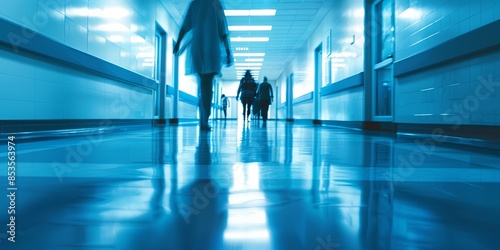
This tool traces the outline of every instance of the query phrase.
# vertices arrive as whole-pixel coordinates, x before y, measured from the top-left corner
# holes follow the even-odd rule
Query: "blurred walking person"
[[[263,121],[267,123],[269,105],[272,103],[273,99],[273,92],[272,87],[268,82],[268,81],[267,77],[264,77],[262,82],[259,86],[257,90],[257,98],[260,102],[260,109]]]
[[[251,108],[255,95],[256,95],[257,85],[249,70],[245,71],[245,76],[241,79],[240,84],[237,91],[236,99],[237,101],[240,96],[241,93],[241,101],[243,108],[243,117],[244,121],[246,120],[250,120]]]
[[[200,125],[201,130],[209,131],[211,128],[208,123],[208,118],[210,117],[213,91],[213,82],[214,76],[219,75],[223,65],[227,66],[231,66],[233,62],[232,54],[230,49],[228,25],[222,4],[219,0],[193,0],[190,4],[181,27],[177,42],[173,50],[174,54],[178,54],[181,42],[184,38],[187,32],[192,31],[192,38],[190,44],[190,55],[192,56],[187,58],[191,65],[189,74],[197,74],[199,86],[198,88]],[[225,47],[225,58],[222,54],[221,47]]]
[[[223,105],[221,105],[224,116],[225,121],[227,118],[227,108],[230,107],[230,102],[228,97],[223,94],[222,93],[221,100],[221,104]]]

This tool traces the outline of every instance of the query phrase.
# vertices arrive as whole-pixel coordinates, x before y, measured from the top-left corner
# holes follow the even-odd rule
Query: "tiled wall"
[[[148,77],[152,77],[153,67],[151,61],[154,57],[154,48],[153,44],[155,28],[155,16],[149,13],[155,13],[155,1],[151,0],[145,1],[129,1],[69,0],[21,0],[16,2],[0,1],[0,17],[35,31],[56,41],[110,62]],[[25,37],[29,40],[30,34]]]
[[[21,0],[16,2],[0,1],[0,18],[27,28],[22,33],[22,43],[34,42],[33,37],[45,37],[58,43],[85,53],[143,76],[145,80],[153,78],[154,46],[155,29],[157,22],[167,33],[167,50],[172,51],[172,39],[178,32],[178,26],[159,1],[153,0],[142,1],[136,0],[120,1],[76,0]],[[12,53],[0,46],[0,103],[4,108],[0,109],[0,119],[46,119],[153,119],[153,105],[154,94],[153,90],[122,82],[65,65],[50,59],[25,53]],[[173,56],[168,52],[166,67],[161,71],[167,73],[167,84],[173,87]],[[185,107],[179,104],[181,118],[196,117],[197,110],[189,105]],[[179,79],[184,82],[183,87],[196,92],[196,82],[181,75]],[[171,117],[171,107],[167,107],[167,118]]]
[[[293,97],[296,98],[314,91],[315,76],[314,75],[314,55],[316,47],[325,41],[326,34],[331,32],[332,38],[332,45],[330,57],[326,57],[326,53],[323,45],[323,62],[326,66],[327,60],[333,60],[334,66],[331,76],[327,80],[323,79],[324,85],[337,82],[357,74],[364,71],[364,31],[363,27],[364,17],[364,1],[360,0],[344,0],[340,1],[335,1],[332,8],[325,18],[319,25],[315,32],[311,36],[307,44],[298,52],[296,57],[288,66],[277,82],[282,94],[286,93],[285,80],[287,75],[294,73]],[[328,120],[359,121],[364,119],[364,92],[363,88],[356,88],[348,91],[339,92],[332,95],[322,97],[322,111],[320,119]],[[294,106],[293,114],[295,119],[314,119],[314,107],[312,102],[308,103],[301,103]],[[284,96],[280,96],[282,101],[286,99]],[[323,68],[323,74],[326,75],[326,70]]]
[[[277,115],[278,115],[278,119],[284,119],[288,118],[286,116],[286,107],[282,106],[283,107],[278,108]]]
[[[320,119],[328,121],[364,121],[364,92],[362,87],[357,87],[342,91],[323,97],[321,103],[323,109],[327,109],[322,111]],[[312,99],[310,101],[298,103],[293,106],[293,119],[314,119],[314,104]]]
[[[310,100],[310,101],[297,104],[294,105],[294,111],[293,109],[294,115],[294,119],[313,119],[314,109],[314,105],[312,100]]]
[[[4,120],[71,119],[136,119],[151,118],[153,101],[152,91],[84,72],[75,70],[59,65],[4,51],[0,49],[0,90],[0,106],[0,119]]]
[[[179,118],[198,118],[197,111],[197,105],[192,104],[183,102],[180,102],[178,107],[179,109],[179,114],[178,112]]]
[[[318,44],[325,41],[326,34],[331,30],[332,44],[331,53],[328,59],[332,60],[332,74],[330,78],[326,83],[334,83],[359,73],[363,71],[364,53],[364,0],[343,0],[341,1],[335,1],[331,11],[320,25],[311,40],[317,42],[309,50],[310,54]],[[325,46],[322,53],[326,56]],[[325,57],[322,62],[326,63],[327,59]],[[322,74],[326,74],[325,68]]]
[[[396,122],[465,125],[471,124],[478,125],[500,125],[500,109],[498,105],[500,101],[500,60],[500,51],[490,54],[432,69],[421,73],[399,78],[396,88]]]
[[[426,50],[431,47],[494,21],[500,19],[500,1],[496,0],[476,0],[472,1],[468,0],[395,0],[396,34],[396,59],[402,59],[415,54]]]
[[[323,110],[321,118],[323,120],[346,121],[364,121],[364,94],[363,87],[357,87],[338,92],[333,94],[322,98],[322,108],[327,110]]]
[[[314,73],[315,68],[314,53],[310,52],[315,50],[308,47],[304,47],[292,63],[293,73],[294,88],[293,94],[293,98],[296,98],[311,92],[314,91],[315,76]]]
[[[396,79],[395,98],[395,112],[394,121],[404,123],[421,123],[463,125],[500,125],[500,110],[497,105],[500,101],[500,76],[498,69],[500,69],[500,51],[494,51],[484,55],[479,55],[463,60],[459,60]],[[500,1],[494,0],[485,0],[471,1],[422,0],[418,1],[396,1],[396,58],[403,58],[423,52],[436,45],[492,22],[500,18]],[[474,37],[473,39],[489,39],[486,37]]]

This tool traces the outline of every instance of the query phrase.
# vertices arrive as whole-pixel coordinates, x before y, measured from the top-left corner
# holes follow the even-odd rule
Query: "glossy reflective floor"
[[[449,147],[439,139],[419,140],[387,136],[340,128],[285,123],[271,121],[265,126],[260,122],[214,121],[213,132],[200,132],[196,126],[184,125],[137,129],[103,134],[95,132],[81,136],[39,141],[16,139],[16,157],[15,244],[8,241],[7,226],[0,231],[0,249],[314,249],[500,249],[500,158],[498,152],[464,147]],[[0,174],[3,193],[7,195],[7,141],[0,154],[5,169]],[[9,224],[9,197],[0,198],[1,224]]]

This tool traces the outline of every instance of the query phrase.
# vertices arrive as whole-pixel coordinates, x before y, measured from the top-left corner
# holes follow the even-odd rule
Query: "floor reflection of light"
[[[359,189],[352,187],[344,187],[346,186],[340,188],[341,192],[338,196],[341,202],[341,207],[339,208],[342,215],[343,220],[342,221],[346,227],[352,230],[352,232],[356,234],[359,233],[360,223],[360,215],[361,197],[361,193]]]
[[[234,182],[233,186],[230,190],[233,192],[237,191],[254,189],[255,190],[259,190],[259,165],[255,163],[250,163],[244,165],[239,163],[234,165],[232,170]]]
[[[250,240],[265,240],[265,241],[269,240],[269,233],[267,229],[256,230],[248,229],[242,229],[238,231],[233,230],[229,231],[228,231],[224,234],[224,238],[227,240],[245,240],[243,239]]]
[[[248,243],[257,242],[260,244],[264,244],[268,243],[270,237],[267,225],[268,222],[265,210],[265,197],[259,188],[259,164],[238,164],[233,166],[233,172],[234,183],[230,190],[228,209],[228,221],[226,230],[223,237],[227,241],[247,242]]]
[[[322,204],[328,204],[330,199],[334,198],[339,199],[333,204],[338,204],[340,213],[342,214],[342,223],[355,234],[359,234],[360,224],[360,207],[362,206],[361,201],[361,193],[360,188],[356,186],[355,182],[346,182],[337,180],[339,176],[346,176],[347,180],[358,179],[360,174],[358,171],[350,169],[343,169],[342,167],[331,164],[326,165],[324,164],[320,171],[320,195]]]
[[[144,171],[144,172],[154,176],[153,180],[145,180],[130,182],[123,186],[118,186],[110,190],[106,195],[111,195],[115,197],[111,203],[103,204],[103,210],[99,214],[102,220],[114,220],[118,221],[137,218],[145,216],[147,217],[151,215],[151,203],[155,203],[164,208],[168,206],[168,199],[163,199],[163,195],[165,189],[170,190],[170,186],[169,183],[165,183],[165,187],[156,186],[156,180],[160,181],[164,179],[166,175],[170,179],[170,172],[167,168],[164,173],[157,173],[153,174],[154,171]],[[158,197],[157,192],[162,193]]]
[[[100,213],[101,218],[108,220],[124,220],[129,219],[136,218],[147,213],[147,209],[127,209],[122,208],[118,209],[114,209],[110,210]]]

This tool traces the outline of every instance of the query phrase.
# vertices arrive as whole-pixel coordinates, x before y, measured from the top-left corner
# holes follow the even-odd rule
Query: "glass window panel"
[[[159,72],[161,53],[160,44],[161,38],[160,34],[156,33],[155,38],[155,55],[154,74],[154,79],[159,80]]]
[[[393,58],[394,48],[394,35],[393,12],[393,0],[382,0],[376,7],[376,13],[378,27],[377,28],[377,63],[381,62],[389,58]]]
[[[376,116],[388,116],[392,115],[391,109],[392,87],[393,80],[392,73],[392,67],[386,67],[376,71]]]

